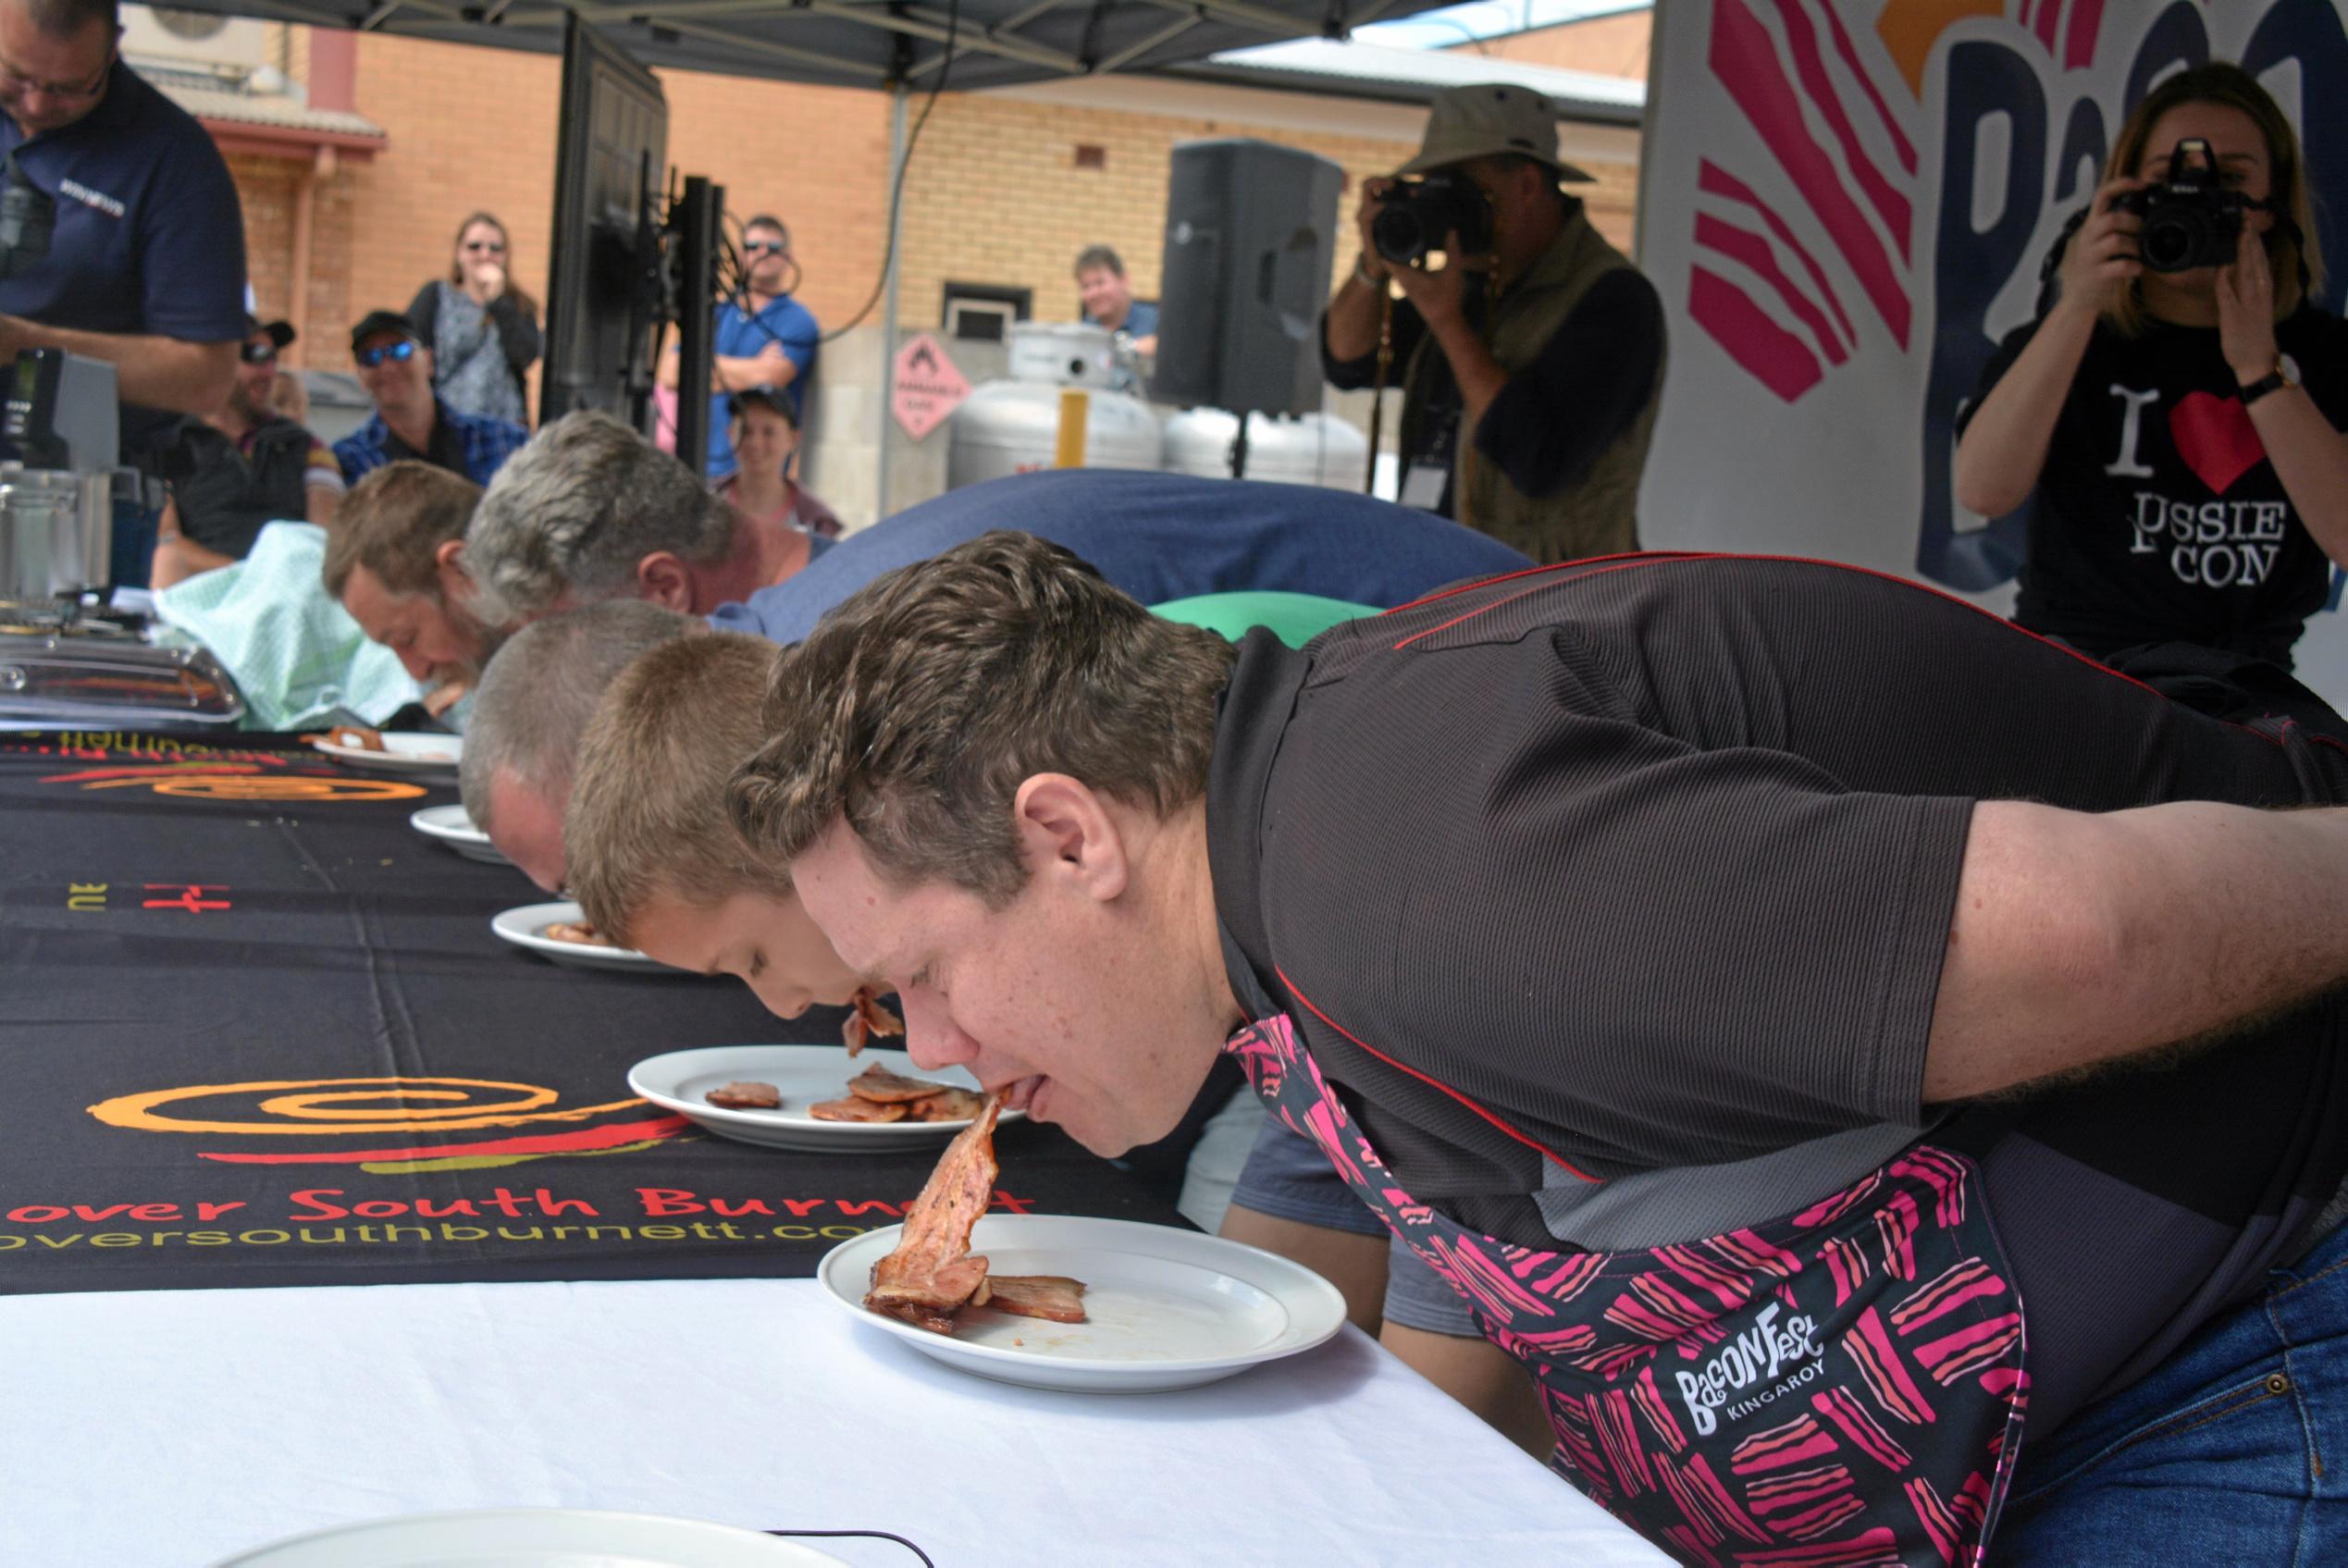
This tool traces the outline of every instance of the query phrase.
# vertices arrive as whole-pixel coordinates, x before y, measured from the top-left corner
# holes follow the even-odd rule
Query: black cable
[[[914,1554],[926,1568],[935,1568],[934,1563],[921,1548],[904,1537],[885,1532],[870,1530],[813,1530],[771,1529],[762,1533],[777,1537],[860,1537],[884,1539],[902,1546]]]

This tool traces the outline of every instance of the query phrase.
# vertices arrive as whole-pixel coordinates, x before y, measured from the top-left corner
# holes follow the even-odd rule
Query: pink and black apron
[[[1317,1143],[1358,1198],[1472,1304],[1483,1334],[1533,1372],[1558,1438],[1551,1463],[1613,1514],[1684,1562],[1719,1568],[1951,1568],[1978,1565],[2018,1454],[2025,1400],[2023,1313],[1967,1159],[1921,1143],[1828,1200],[1771,1223],[1677,1245],[1616,1253],[1530,1249],[1470,1231],[1409,1196],[1348,1115],[1285,1014],[1235,1032],[1225,1046],[1283,1124]]]

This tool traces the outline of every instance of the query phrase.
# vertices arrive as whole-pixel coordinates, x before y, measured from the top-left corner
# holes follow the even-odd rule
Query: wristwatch
[[[1380,277],[1372,274],[1368,269],[1366,253],[1358,253],[1353,274],[1354,280],[1366,286],[1375,286],[1381,281]]]
[[[2265,376],[2240,387],[2240,401],[2245,408],[2274,390],[2300,385],[2287,356],[2278,356],[2274,368]]]

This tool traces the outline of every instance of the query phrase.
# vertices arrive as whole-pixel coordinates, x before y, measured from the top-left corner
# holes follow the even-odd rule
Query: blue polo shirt
[[[117,60],[99,105],[72,125],[26,140],[12,117],[0,112],[0,148],[31,182],[56,202],[55,228],[48,254],[0,283],[0,311],[56,327],[119,334],[152,334],[194,342],[241,341],[245,334],[245,247],[239,195],[221,154],[197,121]],[[123,458],[130,462],[181,416],[126,404],[122,411]]]
[[[720,628],[752,633],[784,644],[802,640],[823,612],[883,573],[935,555],[995,528],[1016,528],[1062,545],[1093,564],[1108,582],[1145,604],[1250,590],[1307,595],[1383,609],[1455,582],[1527,569],[1529,558],[1471,527],[1417,510],[1330,488],[1135,471],[1069,468],[1011,475],[953,490],[847,537],[799,573],[709,617]]]
[[[774,298],[754,315],[747,314],[733,301],[722,302],[715,314],[713,352],[723,357],[753,358],[771,342],[779,342],[797,372],[786,390],[795,424],[800,420],[804,389],[812,376],[821,331],[814,315],[787,294]],[[711,395],[706,475],[716,480],[733,473],[736,463],[728,434],[728,393],[721,392]]]

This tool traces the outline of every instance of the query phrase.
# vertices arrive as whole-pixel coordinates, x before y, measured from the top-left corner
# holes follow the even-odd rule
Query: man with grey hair
[[[791,576],[827,544],[785,524],[752,519],[709,492],[688,468],[607,414],[579,410],[549,425],[506,463],[485,493],[467,531],[464,556],[485,618],[514,626],[564,610],[614,599],[642,599],[677,611],[702,614]]]
[[[639,600],[619,599],[538,621],[512,637],[488,663],[467,726],[460,772],[461,794],[467,814],[496,847],[544,890],[555,893],[567,878],[562,827],[582,737],[606,689],[636,659],[658,646],[706,628],[698,620]]]

